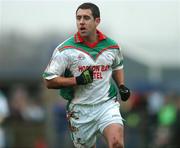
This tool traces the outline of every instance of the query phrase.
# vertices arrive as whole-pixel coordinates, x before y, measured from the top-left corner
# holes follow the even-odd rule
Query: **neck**
[[[84,37],[84,41],[86,42],[93,43],[97,41],[98,40],[98,36],[96,32],[96,31],[90,35],[86,37]]]

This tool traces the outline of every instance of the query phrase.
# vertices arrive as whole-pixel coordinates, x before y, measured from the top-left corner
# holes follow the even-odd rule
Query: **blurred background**
[[[46,89],[42,82],[42,74],[47,64],[55,47],[64,40],[76,33],[75,12],[78,6],[85,1],[66,0],[0,0],[0,148],[71,148],[72,144],[67,127],[65,107],[67,102],[60,98],[58,90],[50,90]],[[117,41],[121,47],[124,57],[124,64],[126,84],[132,91],[132,97],[126,102],[121,102],[121,113],[125,120],[125,148],[180,148],[180,140],[178,139],[180,132],[180,0],[98,0],[100,1],[90,0],[98,5],[101,11],[101,23],[98,29],[108,36]],[[106,148],[104,140],[99,137],[97,144],[97,148]]]

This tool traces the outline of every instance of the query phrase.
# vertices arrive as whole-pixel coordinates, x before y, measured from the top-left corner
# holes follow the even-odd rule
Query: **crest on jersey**
[[[81,53],[80,53],[77,58],[79,59],[77,60],[84,60],[85,58],[85,56]]]

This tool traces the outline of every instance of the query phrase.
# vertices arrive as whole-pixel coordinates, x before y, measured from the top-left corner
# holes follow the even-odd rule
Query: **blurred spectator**
[[[21,85],[15,85],[10,92],[9,104],[10,108],[10,115],[6,123],[6,126],[8,130],[8,147],[19,148],[35,148],[33,147],[42,148],[46,148],[45,135],[45,112],[42,106],[37,103],[38,101],[31,96],[30,95],[29,91],[25,86]]]
[[[162,107],[163,107],[164,103],[164,96],[160,91],[154,90],[155,91],[150,91],[147,96],[147,101],[148,117],[148,126],[149,124],[148,131],[148,144],[151,145],[152,145],[152,144],[155,139],[156,138],[154,130],[155,131],[156,131],[158,123],[157,124],[158,120],[158,114]]]
[[[155,147],[160,148],[165,148],[174,147],[171,145],[171,141],[173,134],[172,130],[175,122],[176,122],[177,118],[176,110],[175,99],[173,95],[167,95],[165,98],[164,104],[160,110],[158,114],[158,127],[156,131],[155,146]]]
[[[28,96],[29,98],[27,90],[22,86],[19,87],[18,85],[17,87],[12,89],[10,93],[10,100],[9,105],[10,103],[10,107],[11,115],[10,113],[11,119],[23,120],[24,119],[23,114],[25,113],[23,113],[26,109],[28,105],[29,101],[28,103]]]
[[[5,119],[9,114],[9,110],[8,106],[7,99],[2,93],[0,90],[0,148],[4,148],[5,146],[6,141],[4,128],[3,128],[2,124]]]
[[[148,97],[147,99],[148,107],[147,105],[149,114],[153,119],[157,117],[157,114],[160,110],[164,103],[164,96],[158,91],[153,91],[155,92],[151,92]],[[153,121],[154,123],[154,120]]]
[[[28,96],[28,91],[23,87],[18,87],[14,89],[11,95],[10,103],[11,111],[11,116],[17,118],[15,117],[22,119],[22,120],[31,121],[41,121],[45,118],[45,114],[43,108],[35,103],[32,99],[31,100],[29,94]]]
[[[42,107],[37,105],[34,101],[31,100],[29,103],[29,104],[24,111],[23,113],[22,111],[22,115],[24,119],[24,120],[29,121],[40,122],[44,120],[45,116],[45,115],[44,111]]]
[[[133,92],[130,99],[129,100],[127,105],[125,105],[129,108],[127,113],[125,115],[125,147],[128,148],[137,148],[144,147],[144,146],[146,143],[147,138],[144,134],[146,133],[147,129],[147,108],[146,96],[147,95],[136,92]],[[127,128],[126,126],[127,124]]]
[[[61,101],[56,102],[53,107],[54,121],[55,136],[56,134],[55,138],[56,144],[55,148],[64,148],[68,147],[69,148],[73,148],[73,144],[70,137],[70,133],[69,133],[67,121],[66,116],[66,106],[64,101],[63,100],[59,100]]]
[[[180,145],[179,134],[180,136],[180,96],[177,96],[176,99],[176,105],[177,109],[176,116],[176,121],[174,123],[173,130],[172,128],[173,134],[172,139],[172,143],[171,143],[173,146],[178,148]]]

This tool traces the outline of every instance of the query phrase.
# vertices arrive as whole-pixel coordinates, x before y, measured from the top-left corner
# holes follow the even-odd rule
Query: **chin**
[[[81,37],[87,37],[89,35],[86,33],[80,33]]]
[[[89,33],[87,31],[81,32],[79,29],[79,32],[81,36],[81,37],[85,37],[89,36]]]

